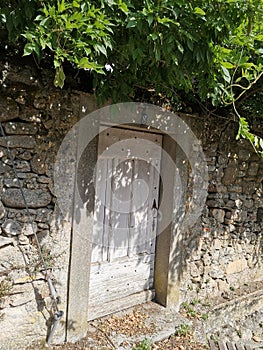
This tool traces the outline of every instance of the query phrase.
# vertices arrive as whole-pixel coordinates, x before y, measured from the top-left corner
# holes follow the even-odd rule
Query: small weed
[[[239,328],[239,330],[237,330],[237,335],[240,337],[238,338],[242,338],[242,332]]]
[[[187,287],[189,291],[193,291],[194,287],[193,289],[193,285],[188,285],[188,287]]]
[[[5,297],[5,296],[9,295],[9,294],[13,287],[13,285],[10,279],[11,278],[6,277],[5,279],[0,282],[0,299]]]
[[[180,336],[184,336],[185,337],[189,335],[190,331],[190,325],[188,324],[182,323],[184,324],[180,324],[177,330],[177,334]]]
[[[259,323],[259,327],[262,328],[263,328],[263,323]]]
[[[231,286],[230,287],[230,291],[234,292],[235,290],[235,288]]]
[[[189,303],[194,306],[198,304],[199,301],[196,299],[194,299]]]
[[[202,314],[202,316],[201,316],[204,321],[207,321],[208,319],[208,314]]]
[[[183,302],[182,305],[186,312],[188,316],[195,318],[197,314],[196,315],[196,311],[192,308],[192,306],[186,302]]]
[[[45,262],[46,267],[49,269],[53,268],[56,260],[56,256],[53,256],[51,253],[50,249],[49,249],[45,246],[43,246],[41,247],[43,258]],[[34,271],[32,272],[37,273],[43,271],[43,262],[37,255],[32,263],[33,267],[34,265]]]
[[[152,348],[149,340],[148,339],[144,339],[139,345],[133,348],[133,350],[152,350]]]

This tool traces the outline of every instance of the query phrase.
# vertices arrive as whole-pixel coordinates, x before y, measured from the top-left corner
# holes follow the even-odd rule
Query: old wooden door
[[[155,250],[155,244],[158,218],[159,174],[161,159],[162,135],[153,133],[117,128],[108,128],[100,133],[98,148],[98,160],[96,170],[96,190],[95,199],[93,245],[90,284],[89,319],[93,319],[152,299],[154,295],[153,285]]]

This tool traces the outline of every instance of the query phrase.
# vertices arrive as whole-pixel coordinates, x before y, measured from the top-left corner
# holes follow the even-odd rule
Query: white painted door
[[[155,244],[157,228],[157,218],[159,187],[159,175],[161,158],[162,136],[158,134],[119,128],[108,128],[99,134],[98,157],[96,172],[96,190],[95,199],[93,244],[90,285],[89,314],[89,319],[93,319],[152,299],[154,294],[153,286]]]

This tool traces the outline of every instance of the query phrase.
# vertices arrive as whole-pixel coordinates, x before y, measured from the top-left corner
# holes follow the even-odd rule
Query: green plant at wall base
[[[189,335],[190,333],[190,325],[188,324],[182,323],[184,324],[180,324],[177,330],[177,334],[180,336],[184,336],[185,337]]]
[[[54,266],[55,265],[57,256],[53,255],[48,247],[44,245],[42,247],[42,253],[45,264],[48,269],[52,269]],[[36,254],[32,260],[33,260],[28,268],[28,273],[31,274],[37,273],[43,271],[43,264],[42,260],[38,254]],[[32,266],[32,270],[31,268]]]
[[[202,314],[202,316],[201,316],[204,321],[207,321],[208,319],[208,314]]]
[[[184,302],[183,301],[182,306],[186,312],[187,316],[194,318],[198,315],[197,314],[196,312],[191,305],[192,304],[186,303],[188,302]]]
[[[242,332],[239,328],[239,330],[237,330],[237,335],[240,337],[238,338],[242,338]]]
[[[139,345],[134,347],[133,350],[152,350],[151,344],[149,340],[148,339],[144,339]]]
[[[196,299],[192,299],[194,300],[191,300],[190,304],[194,306],[198,304],[200,302]]]

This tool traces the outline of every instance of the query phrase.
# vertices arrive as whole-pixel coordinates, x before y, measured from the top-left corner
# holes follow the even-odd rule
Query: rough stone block
[[[46,153],[40,153],[42,154],[37,154],[32,158],[31,163],[32,169],[35,173],[40,174],[45,174],[47,170],[46,159]]]
[[[218,283],[218,290],[221,292],[228,291],[229,289],[229,285],[226,281],[222,280],[218,280],[217,285]]]
[[[223,247],[222,246],[221,240],[217,239],[214,239],[213,243],[213,247],[215,250],[219,250]]]
[[[259,163],[253,162],[249,164],[248,170],[248,174],[249,176],[253,176],[257,175],[259,168]]]
[[[29,238],[23,234],[20,234],[18,237],[19,244],[22,245],[28,245],[29,243]]]
[[[19,235],[21,232],[21,226],[18,222],[11,219],[6,219],[2,226],[3,233],[4,232],[6,235],[11,236],[9,235],[14,236]]]
[[[46,207],[51,201],[51,197],[50,193],[47,192],[42,190],[38,190],[24,189],[24,194],[27,204],[29,208],[37,208]],[[25,205],[20,189],[10,189],[12,188],[5,190],[2,197],[2,201],[7,207],[16,208],[25,208]]]
[[[198,268],[195,263],[191,263],[190,267],[190,271],[192,272],[190,272],[192,277],[198,277],[200,274],[200,272]]]
[[[236,230],[236,226],[231,223],[230,223],[229,227],[229,231],[232,232],[234,232]]]
[[[233,184],[237,176],[238,172],[238,165],[236,161],[234,161],[236,160],[232,161],[224,171],[224,174],[222,178],[222,182],[224,185],[228,185]]]
[[[5,246],[13,243],[13,241],[14,243],[13,238],[4,237],[0,236],[0,247],[4,247]],[[2,259],[2,256],[1,257]]]
[[[209,272],[208,273],[209,276],[214,279],[223,278],[224,276],[224,272],[221,268],[217,267],[211,267]]]
[[[238,273],[244,271],[248,267],[246,259],[238,259],[229,263],[226,268],[225,271],[227,275]]]
[[[224,202],[223,199],[210,199],[212,200],[208,199],[206,203],[209,208],[219,208],[224,206]]]
[[[4,206],[2,202],[0,200],[0,220],[4,218],[6,214],[6,211]]]
[[[249,160],[251,156],[251,152],[245,149],[240,148],[238,151],[238,156],[239,160],[244,161],[245,161]]]
[[[224,222],[225,212],[223,209],[212,209],[212,212],[211,210],[212,215],[219,223],[223,223]]]
[[[11,244],[4,246],[1,248],[1,258],[0,271],[5,271],[11,267],[13,272],[13,267],[20,267],[25,265],[25,261],[20,249],[16,246],[10,245]],[[12,243],[14,238],[10,238],[2,237],[7,239]]]
[[[20,148],[31,149],[35,147],[36,146],[36,142],[34,138],[32,136],[18,135],[13,135],[11,136],[7,136],[5,139],[4,137],[0,137],[0,146],[7,147],[6,140],[7,142],[9,147],[12,148]]]
[[[38,129],[39,128],[35,125],[33,124],[18,122],[20,123],[14,122],[9,122],[4,125],[5,131],[7,134],[24,135],[33,135],[37,133]]]
[[[229,192],[240,193],[244,192],[243,191],[243,190],[242,186],[236,185],[232,185],[230,186],[229,187]]]
[[[19,113],[19,108],[15,101],[11,98],[10,97],[4,98],[5,97],[0,97],[0,121],[2,122],[14,119],[18,117]]]
[[[19,183],[17,179],[15,178],[16,179],[12,178],[5,178],[4,181],[4,185],[9,188],[19,188]]]
[[[16,169],[21,172],[30,172],[31,169],[30,164],[28,161],[24,160],[19,160],[21,161],[16,161],[15,164]]]
[[[33,223],[33,229],[31,223],[25,223],[23,227],[21,233],[26,236],[35,235],[33,234],[37,232],[37,224],[35,223]],[[34,232],[33,230],[34,228]]]

